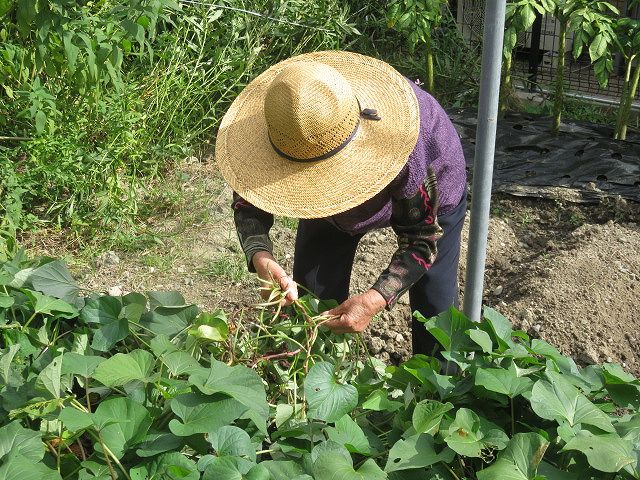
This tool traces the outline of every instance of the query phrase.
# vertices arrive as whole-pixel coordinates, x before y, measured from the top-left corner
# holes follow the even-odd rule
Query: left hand
[[[326,322],[325,325],[335,333],[356,333],[361,332],[367,327],[374,315],[380,311],[386,306],[386,302],[380,293],[372,289],[364,293],[352,297],[333,309],[329,310],[326,314],[340,316],[340,318]]]

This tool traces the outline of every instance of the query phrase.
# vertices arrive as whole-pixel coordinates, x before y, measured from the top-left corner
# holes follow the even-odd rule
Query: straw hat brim
[[[272,66],[247,85],[234,101],[222,120],[217,137],[215,152],[216,161],[224,178],[239,195],[259,208],[272,214],[296,218],[324,218],[346,211],[361,204],[376,195],[392,181],[402,169],[415,146],[420,128],[418,102],[412,87],[407,79],[386,63],[373,58],[350,52],[338,51],[322,51],[296,56]],[[349,82],[362,108],[375,108],[382,119],[378,121],[362,119],[356,135],[343,149],[328,159],[304,163],[288,160],[277,153],[270,143],[264,111],[265,92],[273,79],[285,66],[297,61],[313,61],[325,63],[338,70]]]

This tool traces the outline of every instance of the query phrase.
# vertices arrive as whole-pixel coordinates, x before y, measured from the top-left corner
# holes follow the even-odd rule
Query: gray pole
[[[463,309],[466,315],[473,321],[480,321],[483,291],[491,192],[500,86],[506,0],[487,0],[484,19],[483,47],[476,141],[473,176],[470,225]]]

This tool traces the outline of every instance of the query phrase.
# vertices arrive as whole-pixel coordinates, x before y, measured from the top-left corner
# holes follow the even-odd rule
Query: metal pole
[[[475,152],[472,189],[471,214],[463,311],[472,321],[480,321],[482,302],[491,193],[500,84],[506,0],[487,0],[484,20],[483,49]]]

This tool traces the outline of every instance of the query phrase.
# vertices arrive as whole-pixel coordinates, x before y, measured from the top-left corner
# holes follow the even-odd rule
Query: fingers
[[[298,299],[298,291],[297,284],[289,275],[283,274],[278,280],[280,287],[285,293],[285,298],[282,305],[286,306],[289,305]]]

